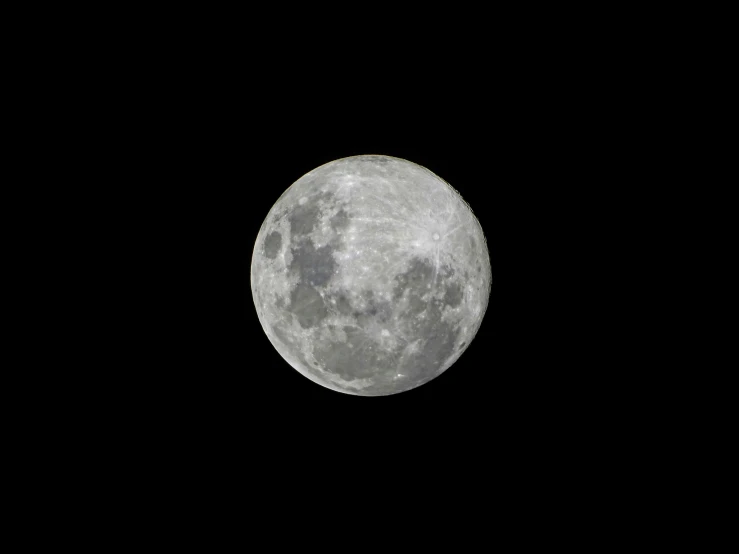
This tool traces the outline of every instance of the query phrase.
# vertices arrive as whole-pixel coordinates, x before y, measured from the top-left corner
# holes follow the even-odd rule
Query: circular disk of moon
[[[451,186],[426,168],[402,159],[377,155],[362,155],[339,159],[316,168],[299,179],[282,194],[266,216],[256,239],[251,266],[251,289],[258,317],[271,344],[294,369],[318,384],[343,393],[365,396],[384,396],[406,391],[430,381],[450,367],[470,344],[478,330],[487,307],[491,284],[490,261],[482,228],[469,207]]]

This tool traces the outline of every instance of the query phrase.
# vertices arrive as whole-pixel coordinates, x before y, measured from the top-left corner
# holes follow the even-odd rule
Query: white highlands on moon
[[[491,282],[489,258],[483,231],[470,209],[454,189],[427,169],[405,160],[386,156],[366,155],[340,159],[326,164],[306,174],[286,190],[271,209],[258,234],[251,264],[251,286],[258,317],[271,343],[288,363],[304,376],[325,387],[344,393],[366,396],[390,395],[412,389],[433,379],[449,368],[469,345],[478,330],[487,306]]]

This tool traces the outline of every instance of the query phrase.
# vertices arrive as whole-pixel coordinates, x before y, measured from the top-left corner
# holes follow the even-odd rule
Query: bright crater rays
[[[390,395],[420,386],[447,370],[469,345],[478,330],[488,302],[491,281],[490,264],[483,231],[471,211],[455,190],[427,169],[405,160],[384,156],[369,155],[338,159],[307,173],[284,192],[269,212],[256,239],[251,268],[251,288],[259,320],[272,345],[293,368],[320,385],[344,393],[368,396]]]

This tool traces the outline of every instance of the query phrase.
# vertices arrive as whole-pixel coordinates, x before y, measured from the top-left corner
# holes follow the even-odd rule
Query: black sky
[[[260,441],[309,440],[370,436],[379,444],[402,445],[410,433],[421,441],[442,435],[451,441],[490,440],[496,436],[515,437],[521,429],[540,434],[552,421],[571,422],[600,401],[603,380],[585,367],[611,363],[595,356],[588,315],[599,299],[592,282],[602,267],[587,261],[599,244],[583,224],[597,209],[591,176],[603,151],[592,131],[595,117],[567,91],[541,88],[560,74],[541,71],[531,75],[515,64],[464,68],[448,62],[435,72],[412,62],[374,66],[372,71],[337,71],[315,59],[267,69],[246,59],[239,67],[210,58],[152,73],[148,89],[131,95],[105,124],[120,125],[123,147],[114,153],[121,195],[132,209],[130,225],[139,249],[131,294],[141,314],[134,337],[132,382],[141,410],[171,423],[179,431],[245,438],[254,433]],[[392,155],[423,165],[450,183],[471,206],[487,237],[493,277],[489,306],[478,335],[459,360],[440,377],[415,390],[383,398],[352,397],[325,389],[298,374],[274,350],[261,328],[250,296],[249,269],[252,250],[261,222],[282,192],[305,173],[336,158],[368,153]],[[594,379],[587,396],[580,393]]]

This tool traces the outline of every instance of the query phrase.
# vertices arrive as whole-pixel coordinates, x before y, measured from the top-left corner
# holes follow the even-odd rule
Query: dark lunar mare
[[[267,258],[271,259],[275,259],[280,250],[282,245],[282,237],[280,233],[276,231],[272,231],[265,239],[264,242],[264,253]]]
[[[422,379],[433,376],[453,353],[459,330],[449,323],[442,320],[443,305],[459,305],[462,299],[461,290],[455,283],[447,287],[444,300],[434,299],[427,301],[422,298],[429,291],[434,279],[434,267],[429,261],[421,258],[414,258],[408,270],[396,276],[396,284],[394,288],[394,298],[398,299],[405,295],[408,301],[408,308],[399,316],[403,320],[409,322],[413,336],[423,340],[420,350],[404,362],[401,372],[409,377]],[[448,270],[441,274],[445,276],[451,274]],[[418,317],[425,310],[425,318]]]
[[[349,226],[350,218],[349,214],[342,208],[330,219],[330,225],[334,231],[341,231],[345,229]]]
[[[308,239],[291,248],[292,256],[292,260],[290,264],[290,270],[299,273],[300,282],[308,284],[312,286],[319,286],[326,285],[332,277],[336,269],[336,265],[333,255],[334,250],[332,246],[326,245],[315,249],[312,240]]]
[[[301,327],[306,328],[315,327],[328,316],[328,310],[319,292],[314,288],[303,283],[299,283],[291,293],[290,310],[297,318]]]
[[[323,191],[310,197],[303,205],[297,204],[288,216],[291,235],[291,245],[290,250],[292,257],[288,269],[296,275],[298,283],[291,292],[289,311],[294,314],[302,328],[312,328],[317,326],[330,314],[327,305],[320,293],[333,277],[337,267],[333,254],[340,245],[337,241],[316,248],[313,242],[308,236],[316,227],[322,214],[322,207],[330,207],[333,195]],[[342,225],[341,217],[336,223]]]

